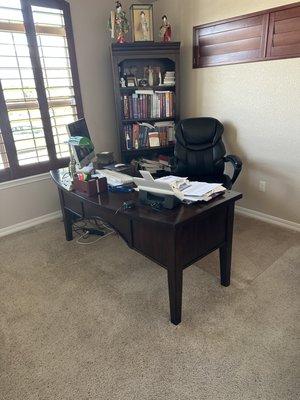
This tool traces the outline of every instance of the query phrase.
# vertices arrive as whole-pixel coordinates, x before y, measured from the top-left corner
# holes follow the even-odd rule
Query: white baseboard
[[[300,230],[300,224],[292,221],[286,220],[270,215],[264,213],[249,209],[238,206],[237,205],[235,209],[237,214],[242,215],[249,217],[269,223],[299,232]]]
[[[53,220],[61,217],[62,216],[61,211],[58,211],[51,213],[35,218],[3,228],[0,229],[0,237],[2,237],[16,232],[21,231],[34,226]]]

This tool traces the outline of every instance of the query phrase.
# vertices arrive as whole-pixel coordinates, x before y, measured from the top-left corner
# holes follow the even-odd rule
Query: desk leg
[[[64,226],[65,230],[66,240],[69,241],[73,240],[73,234],[72,225],[73,221],[72,217],[72,213],[66,209],[65,210],[63,198],[63,194],[61,190],[58,190],[59,194],[60,201],[63,218]]]
[[[177,326],[181,321],[182,299],[182,291],[183,269],[172,268],[168,269],[168,278],[169,294],[170,310],[171,322]]]
[[[234,204],[228,205],[227,215],[226,238],[226,243],[219,249],[220,261],[220,265],[221,285],[226,287],[230,285],[231,267],[232,245],[233,230],[234,214]]]

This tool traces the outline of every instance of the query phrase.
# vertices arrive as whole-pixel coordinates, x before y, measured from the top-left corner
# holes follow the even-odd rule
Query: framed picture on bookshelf
[[[132,41],[137,42],[154,41],[153,30],[153,4],[135,4],[131,6],[131,15],[132,37]]]

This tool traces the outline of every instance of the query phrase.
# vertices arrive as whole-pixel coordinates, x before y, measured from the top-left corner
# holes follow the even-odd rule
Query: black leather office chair
[[[192,118],[181,120],[177,126],[176,133],[175,158],[174,173],[179,176],[187,176],[191,180],[198,180],[200,181],[222,183],[228,190],[232,187],[242,169],[242,163],[238,156],[230,155],[226,155],[225,147],[222,140],[222,136],[224,129],[223,125],[216,119],[207,117]],[[224,173],[225,162],[230,162],[233,166],[234,172],[231,178]]]

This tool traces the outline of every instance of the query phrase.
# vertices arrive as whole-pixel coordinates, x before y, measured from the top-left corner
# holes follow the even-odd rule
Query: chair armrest
[[[226,162],[230,162],[232,165],[234,169],[233,175],[231,179],[233,185],[236,180],[242,169],[242,165],[243,165],[241,160],[238,156],[232,155],[228,155],[224,157],[224,161]]]

